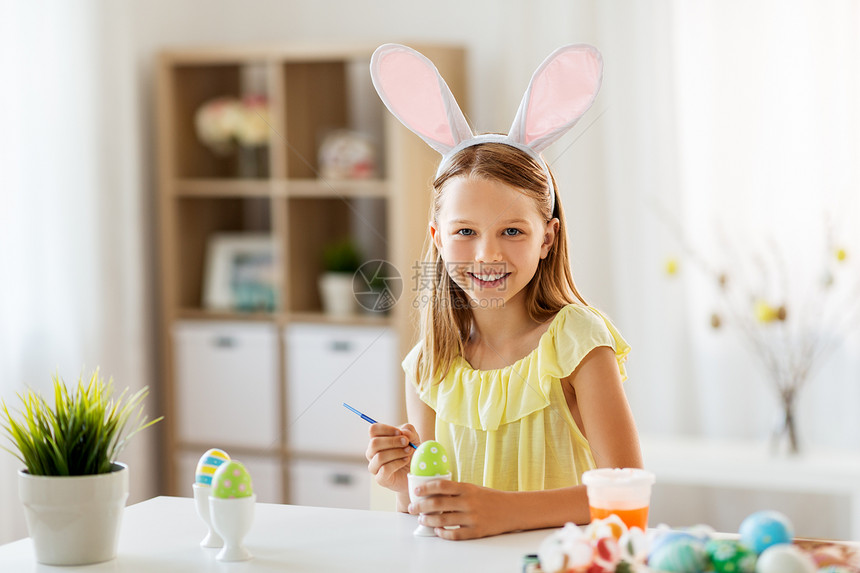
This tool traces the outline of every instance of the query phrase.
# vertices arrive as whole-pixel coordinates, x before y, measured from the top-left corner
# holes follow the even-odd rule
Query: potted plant
[[[146,387],[127,397],[127,388],[117,398],[113,398],[113,379],[104,382],[96,369],[86,384],[81,376],[71,391],[57,375],[53,377],[54,406],[33,389],[18,394],[23,408],[14,415],[3,400],[0,412],[0,424],[16,451],[5,448],[26,466],[19,473],[19,494],[24,504],[29,533],[34,542],[37,562],[50,565],[79,565],[107,561],[115,557],[121,519],[128,493],[128,466],[117,461],[117,457],[132,436],[160,420],[147,421],[142,404],[149,391]]]
[[[324,312],[334,316],[346,316],[354,314],[356,310],[356,302],[353,290],[353,283],[354,275],[363,261],[361,255],[355,243],[350,239],[345,239],[326,245],[323,251],[323,262],[324,272],[318,280]]]

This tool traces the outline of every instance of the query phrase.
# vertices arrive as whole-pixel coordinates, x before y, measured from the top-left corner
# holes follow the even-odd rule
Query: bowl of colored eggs
[[[785,515],[776,511],[758,511],[747,516],[740,525],[737,536],[719,535],[706,525],[676,531],[663,525],[647,532],[643,551],[625,551],[627,531],[621,531],[619,549],[611,563],[594,561],[582,563],[583,556],[591,555],[587,549],[590,544],[596,557],[600,541],[613,537],[620,539],[617,533],[609,534],[599,519],[582,528],[569,523],[544,542],[539,553],[539,567],[530,569],[530,573],[567,573],[570,569],[567,565],[577,560],[584,567],[581,571],[696,573],[860,573],[860,559],[852,548],[825,542],[795,541],[793,525]]]

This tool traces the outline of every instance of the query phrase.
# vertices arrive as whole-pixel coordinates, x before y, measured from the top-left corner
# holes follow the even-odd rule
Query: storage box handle
[[[343,486],[349,486],[353,484],[353,478],[350,474],[340,473],[336,473],[331,476],[331,480],[334,485]]]
[[[215,337],[213,341],[213,346],[220,348],[232,348],[237,346],[237,342],[235,338],[231,336],[225,335],[221,335]]]

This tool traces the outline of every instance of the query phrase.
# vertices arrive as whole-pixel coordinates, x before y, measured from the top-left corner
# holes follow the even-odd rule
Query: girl
[[[591,104],[600,82],[600,56],[591,46],[568,46],[553,53],[535,74],[509,134],[473,136],[446,85],[426,58],[402,46],[386,45],[377,50],[371,63],[371,75],[384,102],[399,119],[444,155],[434,185],[428,245],[423,263],[436,269],[421,315],[421,341],[404,359],[408,424],[398,427],[374,423],[366,455],[376,482],[396,492],[398,510],[416,514],[442,538],[462,539],[589,521],[588,502],[580,474],[595,467],[642,467],[634,421],[622,388],[628,346],[610,321],[581,298],[571,278],[563,213],[548,166],[538,153],[572,126]],[[433,439],[443,444],[451,459],[453,481],[430,481],[415,492],[428,498],[410,505],[406,479],[413,450],[408,444]],[[561,100],[553,95],[559,89],[564,92]],[[436,108],[428,117],[423,107]],[[547,91],[547,83],[562,83]]]

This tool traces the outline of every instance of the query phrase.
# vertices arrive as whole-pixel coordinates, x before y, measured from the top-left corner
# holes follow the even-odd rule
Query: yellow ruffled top
[[[577,426],[567,406],[560,381],[571,374],[590,351],[604,345],[614,349],[622,380],[627,378],[624,364],[630,348],[610,320],[593,307],[571,304],[559,311],[533,351],[509,366],[492,370],[476,370],[461,356],[457,357],[444,380],[436,384],[424,384],[418,395],[436,412],[435,437],[448,451],[454,480],[507,491],[528,491],[559,488],[580,484],[581,473],[596,466],[588,442]],[[420,343],[409,352],[402,364],[408,380],[414,381]]]

